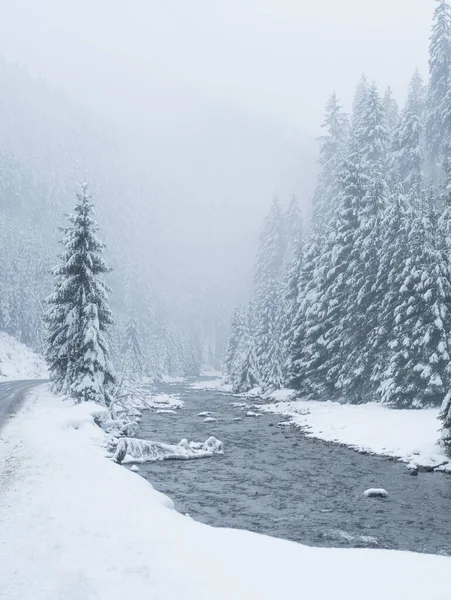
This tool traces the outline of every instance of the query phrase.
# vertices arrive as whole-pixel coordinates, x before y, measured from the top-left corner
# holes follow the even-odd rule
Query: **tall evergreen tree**
[[[242,308],[238,306],[235,310],[232,317],[229,337],[224,362],[223,370],[228,380],[230,380],[234,363],[237,353],[239,344],[241,343],[243,335],[244,323],[244,317]]]
[[[303,223],[302,214],[297,196],[293,194],[283,217],[284,223],[284,262],[286,267],[291,267],[292,262],[294,259],[298,241],[303,237]]]
[[[349,128],[347,116],[343,112],[337,96],[334,92],[327,101],[323,125],[324,133],[319,139],[320,143],[320,171],[313,198],[313,229],[317,237],[325,235],[327,226],[331,223],[340,184],[339,180],[341,166],[344,159],[348,140]]]
[[[450,85],[451,79],[451,8],[446,0],[437,0],[437,5],[435,10],[429,50],[429,80],[427,104],[428,117],[427,122],[427,135],[429,154],[433,179],[436,187],[443,189],[450,181],[450,167],[449,163],[451,152],[450,146],[451,142],[451,89]]]
[[[399,110],[397,102],[393,96],[393,92],[392,87],[388,86],[385,91],[383,98],[383,103],[385,118],[387,125],[387,129],[390,137],[398,125],[399,121]]]
[[[234,393],[241,393],[246,392],[254,388],[261,383],[256,360],[254,337],[251,330],[251,313],[250,308],[241,313],[241,319],[237,324],[239,328],[235,331],[238,342],[230,369],[229,381]]]
[[[411,251],[410,244],[410,232],[414,211],[414,206],[419,207],[418,201],[412,202],[412,198],[404,193],[403,185],[398,181],[389,199],[388,207],[384,214],[381,231],[382,235],[381,249],[378,274],[375,291],[379,305],[379,316],[377,326],[371,333],[368,344],[375,359],[371,375],[375,397],[377,393],[386,393],[381,383],[387,380],[387,368],[394,342],[393,336],[396,326],[396,316],[399,312],[399,304],[401,300],[401,290],[404,284],[406,263],[409,259]]]
[[[54,388],[58,392],[66,393],[78,401],[92,401],[109,406],[115,381],[115,376],[109,356],[107,332],[113,321],[111,311],[108,305],[108,287],[100,277],[109,271],[102,256],[104,245],[97,237],[98,227],[93,215],[94,208],[87,184],[83,184],[77,196],[77,202],[73,214],[69,216],[70,225],[64,229],[63,248],[60,266],[53,271],[56,279],[54,293],[48,298],[48,310],[46,316],[48,331],[46,355]]]
[[[427,215],[417,214],[413,220],[409,238],[410,256],[405,262],[402,285],[399,291],[400,301],[394,313],[395,323],[394,336],[390,345],[391,353],[386,374],[386,378],[382,385],[383,392],[382,399],[399,407],[420,408],[433,405],[440,406],[450,387],[451,363],[449,333],[451,326],[451,285],[447,266],[436,242],[437,222],[432,209]]]
[[[255,270],[254,289],[252,304],[252,328],[255,341],[255,353],[261,385],[266,388],[276,388],[282,386],[282,358],[281,327],[279,306],[282,294],[281,286],[284,255],[284,239],[283,216],[278,199],[274,198],[262,228]]]
[[[140,378],[144,373],[144,358],[142,349],[141,338],[139,330],[137,318],[135,310],[130,310],[125,329],[122,349],[122,353],[125,369],[125,375],[132,378]]]
[[[413,190],[417,198],[421,197],[424,184],[424,160],[425,156],[424,147],[424,129],[423,118],[425,98],[424,86],[420,75],[417,69],[412,79],[409,88],[407,102],[401,114],[400,121],[393,138],[390,159],[390,165],[391,179],[395,180],[399,179],[406,190]]]
[[[350,284],[355,279],[356,266],[360,258],[356,252],[356,238],[359,226],[358,215],[365,196],[365,176],[362,170],[362,160],[356,143],[342,167],[341,189],[337,208],[329,235],[321,253],[317,260],[313,275],[305,288],[305,296],[300,308],[304,316],[303,338],[297,362],[301,390],[318,398],[330,398],[337,394],[336,385],[340,369],[346,359],[346,355],[353,351],[352,328],[343,326],[349,316],[347,312],[355,308],[350,302]]]
[[[367,340],[378,325],[379,305],[376,290],[381,244],[381,224],[384,210],[387,203],[386,165],[387,149],[387,134],[382,103],[374,82],[368,90],[363,114],[364,118],[353,132],[353,141],[362,159],[362,174],[364,197],[356,205],[356,216],[358,224],[353,244],[355,259],[352,263],[352,269],[348,276],[349,285],[346,310],[343,321],[343,329],[351,343],[350,348],[344,359],[337,385],[354,401],[362,401],[369,392],[369,384],[374,358],[367,344]]]

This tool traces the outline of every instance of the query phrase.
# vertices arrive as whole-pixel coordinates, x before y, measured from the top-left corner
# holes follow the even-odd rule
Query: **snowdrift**
[[[5,332],[0,332],[0,382],[11,380],[34,379],[48,379],[48,371],[44,359],[29,348]]]

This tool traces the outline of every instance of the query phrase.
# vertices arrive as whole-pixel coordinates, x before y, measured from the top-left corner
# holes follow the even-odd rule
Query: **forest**
[[[250,302],[235,311],[224,366],[233,389],[242,393],[258,386],[267,391],[285,387],[295,388],[302,397],[351,403],[377,401],[400,408],[440,406],[445,432],[451,427],[451,143],[451,8],[445,1],[436,5],[429,50],[429,80],[426,85],[417,69],[412,76],[405,105],[400,110],[389,87],[382,95],[376,83],[363,75],[356,88],[351,114],[347,116],[334,92],[327,101],[320,145],[320,170],[313,197],[314,209],[311,225],[303,227],[295,197],[285,212],[275,198],[262,228]]]

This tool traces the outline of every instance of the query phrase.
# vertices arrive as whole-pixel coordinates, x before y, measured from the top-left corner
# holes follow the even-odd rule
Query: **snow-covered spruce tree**
[[[406,262],[410,259],[412,249],[410,245],[410,230],[414,213],[413,203],[418,208],[418,201],[413,202],[411,197],[405,194],[403,185],[398,181],[390,196],[387,209],[383,216],[381,231],[382,235],[381,249],[376,287],[376,292],[379,303],[379,314],[377,326],[372,332],[368,340],[368,345],[375,358],[371,376],[375,391],[379,394],[385,394],[384,383],[391,372],[387,367],[390,361],[393,345],[397,343],[394,339],[396,324],[395,316],[399,310],[399,305],[402,300],[400,291],[404,283]]]
[[[283,216],[278,199],[274,198],[267,216],[264,221],[260,237],[255,269],[254,290],[252,301],[252,320],[251,327],[255,342],[255,355],[261,384],[264,389],[274,389],[282,386],[282,349],[280,312],[279,307],[282,295],[281,289],[284,254],[284,239]]]
[[[359,134],[364,131],[365,121],[365,116],[367,108],[367,103],[369,87],[368,81],[366,75],[363,73],[356,88],[353,101],[351,120],[351,130],[355,143],[360,144]]]
[[[399,110],[397,102],[393,96],[393,92],[392,87],[388,86],[385,91],[383,98],[383,104],[388,133],[390,138],[397,127],[399,122]]]
[[[237,307],[232,315],[229,338],[224,359],[223,369],[227,382],[231,381],[233,365],[237,355],[237,351],[244,334],[243,330],[244,328],[244,316],[242,307]]]
[[[355,259],[352,264],[352,272],[348,274],[348,288],[347,305],[342,325],[350,343],[336,384],[348,399],[355,402],[363,401],[371,394],[370,377],[375,358],[367,342],[378,325],[379,304],[385,290],[376,287],[379,268],[379,261],[381,245],[381,222],[387,203],[388,188],[386,183],[387,133],[383,106],[375,83],[368,88],[365,107],[359,129],[353,132],[353,138],[362,158],[362,168],[365,193],[356,213],[358,224],[353,246]]]
[[[407,102],[401,114],[400,121],[393,137],[389,162],[390,180],[400,181],[405,190],[412,190],[417,199],[421,197],[424,186],[424,160],[425,154],[424,147],[425,141],[423,120],[425,99],[425,90],[421,76],[417,70],[412,78],[409,88]]]
[[[320,171],[313,197],[313,229],[316,236],[325,235],[327,227],[331,222],[339,189],[339,181],[341,165],[344,159],[348,141],[349,127],[347,116],[343,112],[339,100],[334,92],[326,102],[325,116],[323,124],[324,134],[319,138],[320,144]]]
[[[350,284],[354,276],[355,267],[359,258],[355,253],[355,243],[359,225],[357,217],[359,209],[365,195],[365,177],[361,170],[362,160],[356,144],[342,166],[341,188],[336,209],[328,236],[323,244],[321,253],[316,260],[314,275],[306,285],[303,300],[300,307],[304,319],[303,338],[297,360],[298,375],[303,393],[319,398],[328,399],[337,395],[336,384],[338,375],[348,353],[352,350],[352,339],[342,327],[347,317],[346,311],[351,310],[348,297]]]
[[[341,168],[346,155],[349,135],[349,126],[347,117],[342,111],[335,93],[327,101],[324,123],[325,134],[320,138],[320,171],[314,194],[313,230],[309,239],[298,246],[294,262],[289,273],[288,283],[285,287],[286,307],[282,323],[283,335],[284,379],[286,384],[305,391],[304,370],[304,353],[307,311],[316,295],[322,255],[337,205],[340,189]],[[362,78],[359,89],[362,97],[366,95],[366,81]],[[360,104],[360,98],[355,101]]]
[[[138,322],[135,310],[131,310],[129,313],[124,333],[124,337],[122,347],[122,353],[124,364],[124,375],[129,378],[134,379],[140,379],[144,373],[144,358],[142,348],[141,339],[138,326]]]
[[[92,401],[108,406],[111,402],[111,396],[115,383],[115,376],[109,356],[107,337],[107,330],[113,322],[111,311],[108,304],[108,287],[100,277],[109,271],[102,256],[104,245],[97,237],[98,227],[93,215],[94,208],[87,184],[83,184],[77,196],[77,202],[73,214],[69,216],[70,225],[64,229],[64,236],[62,241],[63,251],[60,264],[54,271],[55,281],[55,290],[48,300],[46,319],[48,331],[46,355],[55,392],[64,393],[74,398],[77,402]]]
[[[282,367],[283,379],[284,385],[288,385],[290,377],[291,368],[292,346],[295,328],[295,319],[299,308],[301,277],[304,259],[304,246],[305,246],[302,223],[294,247],[290,257],[285,256],[285,262],[284,279],[282,283],[282,290],[283,296],[280,306],[281,339]]]
[[[239,340],[230,369],[229,382],[234,393],[243,393],[248,391],[260,384],[260,376],[258,370],[255,349],[254,337],[251,330],[251,308],[242,311],[240,320],[238,324],[240,329],[237,334]]]
[[[410,255],[405,264],[399,302],[395,310],[395,327],[390,348],[391,352],[385,379],[382,383],[382,400],[402,408],[420,408],[433,405],[440,406],[450,388],[451,380],[451,352],[449,334],[451,327],[451,285],[449,275],[449,267],[440,248],[437,247],[437,220],[434,212],[431,208],[428,214],[416,214],[412,222],[409,239]]]
[[[284,256],[285,272],[289,270],[295,257],[298,241],[303,237],[303,223],[302,212],[300,208],[297,196],[293,194],[284,215]]]
[[[437,0],[429,49],[429,81],[427,103],[427,136],[431,175],[434,183],[434,187],[440,191],[444,189],[451,179],[451,168],[449,164],[451,153],[451,36],[451,8],[446,0]]]

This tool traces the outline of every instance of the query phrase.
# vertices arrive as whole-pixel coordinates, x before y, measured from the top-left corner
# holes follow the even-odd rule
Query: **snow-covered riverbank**
[[[401,600],[442,600],[448,588],[447,574],[451,564],[451,558],[402,552],[371,550],[336,550],[313,548],[244,531],[217,529],[198,523],[174,511],[171,500],[155,491],[144,479],[105,458],[104,433],[94,424],[93,415],[98,409],[92,405],[73,406],[54,397],[42,387],[32,392],[21,413],[5,427],[0,444],[0,598],[7,600],[122,600],[127,597],[136,600],[222,599],[265,600],[298,596],[320,600],[333,597],[339,600],[378,600],[382,598]]]
[[[48,371],[47,366],[43,358],[34,352],[28,347],[11,336],[4,332],[0,331],[0,382],[7,381],[34,379],[48,379]]]
[[[289,418],[294,425],[300,428],[309,436],[331,442],[340,443],[359,451],[393,457],[407,463],[409,468],[421,467],[442,470],[451,470],[449,460],[437,444],[440,436],[438,414],[438,409],[407,410],[394,410],[378,403],[356,405],[342,404],[335,402],[325,402],[296,400],[276,401],[288,397],[290,391],[282,390],[275,393],[275,401],[259,407],[263,411],[270,412]]]

